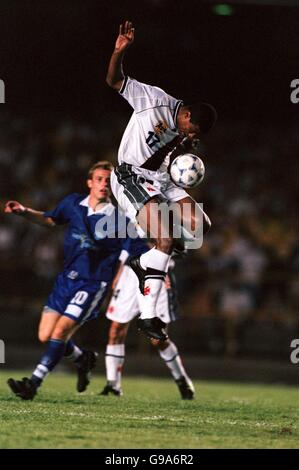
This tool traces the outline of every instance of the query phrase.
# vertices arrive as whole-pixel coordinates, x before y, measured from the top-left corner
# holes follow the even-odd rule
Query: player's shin
[[[159,353],[161,357],[170,371],[180,391],[182,399],[187,399],[189,400],[194,398],[194,388],[193,384],[191,380],[188,376],[186,372],[176,346],[173,342],[169,341],[168,346],[164,349],[159,349]]]
[[[64,357],[70,361],[77,363],[80,362],[80,358],[81,358],[83,353],[82,349],[79,348],[72,339],[69,339],[66,344],[65,346]]]
[[[173,342],[169,341],[169,345],[164,349],[159,349],[159,353],[161,358],[162,358],[166,365],[169,369],[172,375],[175,380],[181,377],[181,376],[185,376],[187,375],[181,360],[178,350],[176,346]]]
[[[78,363],[83,353],[83,351],[76,345],[72,339],[71,339],[67,341],[65,349],[64,356],[65,358],[73,362]]]
[[[143,293],[141,316],[140,317],[142,320],[156,317],[156,308],[157,300],[167,273],[170,255],[159,250],[155,248],[149,251],[151,254],[148,260],[145,276],[144,292]]]
[[[55,339],[50,339],[47,344],[47,348],[45,352],[41,358],[31,377],[31,381],[36,385],[36,387],[40,386],[42,382],[45,378],[54,368],[58,364],[62,358],[64,354],[66,345],[64,341]]]
[[[140,256],[140,261],[141,267],[145,270],[147,269],[148,263],[151,258],[151,255],[156,248],[154,247],[148,251],[144,253]]]
[[[106,373],[107,383],[117,390],[121,390],[121,384],[122,370],[125,358],[125,345],[123,344],[110,345],[108,344],[106,348],[105,360],[106,368]]]

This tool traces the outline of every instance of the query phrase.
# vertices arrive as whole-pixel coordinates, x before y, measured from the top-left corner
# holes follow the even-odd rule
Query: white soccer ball
[[[171,178],[176,185],[183,188],[194,188],[200,184],[204,177],[205,171],[205,167],[203,161],[197,156],[189,153],[185,153],[187,154],[180,155],[174,159],[170,167],[170,174]]]

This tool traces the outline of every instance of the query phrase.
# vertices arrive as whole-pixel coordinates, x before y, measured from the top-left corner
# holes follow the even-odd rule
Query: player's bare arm
[[[119,34],[116,40],[115,47],[111,57],[108,69],[106,80],[107,84],[114,89],[118,91],[121,89],[122,84],[125,77],[123,71],[123,58],[126,51],[134,41],[134,29],[132,23],[129,21],[124,22],[126,23],[121,24],[119,30]]]
[[[50,218],[44,218],[44,212],[35,210],[31,208],[23,206],[20,202],[12,200],[13,201],[8,201],[5,205],[4,212],[7,213],[16,215],[24,217],[27,220],[38,225],[47,227],[51,227],[55,226],[54,221]]]

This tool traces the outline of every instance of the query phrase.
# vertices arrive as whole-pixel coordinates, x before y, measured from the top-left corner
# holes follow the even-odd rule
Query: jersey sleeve
[[[161,89],[155,86],[145,84],[126,76],[124,80],[121,88],[119,92],[128,102],[132,107],[136,113],[144,111],[144,110],[159,106],[166,106],[174,110],[181,101],[169,95]]]
[[[60,225],[66,224],[70,221],[72,213],[73,213],[73,204],[75,199],[77,199],[77,195],[76,194],[73,194],[66,196],[63,200],[59,202],[55,209],[44,212],[44,217],[46,218],[48,217],[52,219],[55,223],[55,224]]]

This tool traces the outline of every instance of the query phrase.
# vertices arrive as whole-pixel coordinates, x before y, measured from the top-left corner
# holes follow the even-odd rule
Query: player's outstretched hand
[[[5,207],[4,212],[8,213],[12,213],[18,215],[19,215],[23,214],[26,210],[26,208],[21,204],[17,201],[8,201],[5,205]]]
[[[119,35],[116,41],[115,46],[115,51],[119,52],[123,52],[133,43],[134,39],[134,29],[131,21],[125,21],[124,23],[120,25],[119,31]]]

